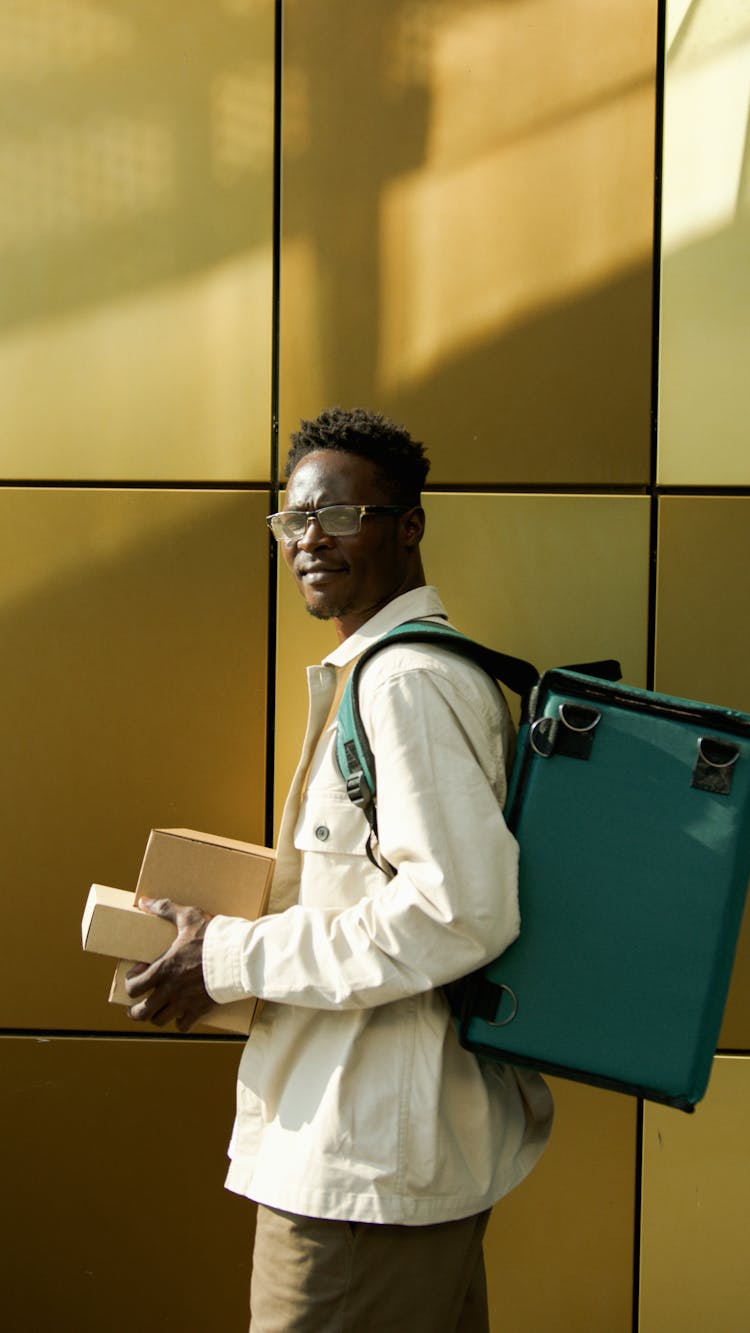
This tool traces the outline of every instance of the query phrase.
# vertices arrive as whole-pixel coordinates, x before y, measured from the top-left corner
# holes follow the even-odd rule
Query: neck
[[[375,605],[364,610],[345,613],[333,619],[338,642],[342,642],[359,629],[370,619],[392,601],[405,593],[426,585],[426,580],[422,566],[421,557],[417,553],[417,559],[411,575],[394,591]]]

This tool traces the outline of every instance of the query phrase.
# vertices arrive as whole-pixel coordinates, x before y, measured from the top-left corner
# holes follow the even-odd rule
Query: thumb
[[[176,919],[178,907],[172,900],[165,898],[156,900],[146,897],[139,897],[137,904],[140,909],[151,914],[156,915],[168,920],[176,925]]]

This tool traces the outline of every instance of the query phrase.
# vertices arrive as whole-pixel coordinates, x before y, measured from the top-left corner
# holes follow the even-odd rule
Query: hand
[[[173,923],[177,929],[176,938],[165,952],[151,964],[138,964],[128,972],[125,985],[129,996],[138,1002],[128,1009],[129,1016],[136,1021],[150,1021],[161,1028],[174,1019],[179,1031],[186,1032],[213,1004],[204,984],[202,961],[204,935],[211,916],[198,908],[176,904],[168,899],[154,900],[140,897],[138,906]]]

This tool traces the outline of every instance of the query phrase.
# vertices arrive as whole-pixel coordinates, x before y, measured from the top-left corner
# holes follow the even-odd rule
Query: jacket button
[[[329,838],[330,831],[328,827],[321,824],[315,828],[315,837],[321,841],[325,841]]]

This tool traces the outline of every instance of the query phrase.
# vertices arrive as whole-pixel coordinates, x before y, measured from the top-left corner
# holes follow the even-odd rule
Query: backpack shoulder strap
[[[358,697],[360,672],[368,660],[378,652],[395,643],[431,643],[474,661],[492,677],[525,698],[538,681],[539,673],[532,664],[524,660],[489,649],[448,626],[434,621],[423,620],[406,622],[384,635],[363,652],[356,664],[344,691],[337,716],[336,759],[346,783],[348,798],[365,812],[372,830],[375,825],[374,799],[376,790],[375,760],[361,718]]]

